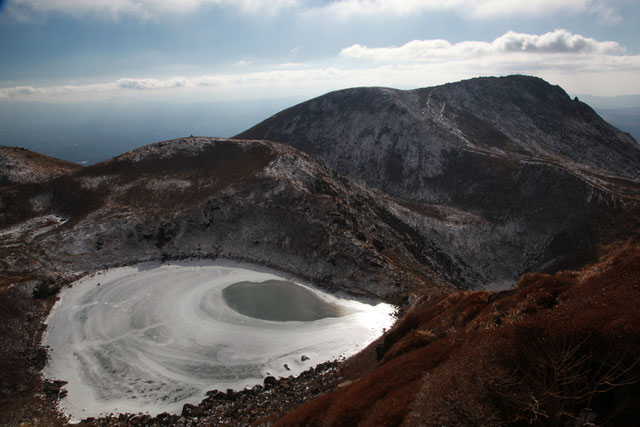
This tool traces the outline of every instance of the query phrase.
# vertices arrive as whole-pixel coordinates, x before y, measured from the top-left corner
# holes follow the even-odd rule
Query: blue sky
[[[56,135],[56,141],[82,138],[71,133],[79,117],[86,117],[86,111],[113,110],[114,127],[124,114],[130,130],[136,126],[130,115],[145,112],[144,126],[150,126],[156,139],[180,136],[180,132],[231,136],[285,106],[334,90],[354,86],[387,86],[405,89],[429,86],[484,75],[526,74],[539,76],[573,94],[608,96],[640,94],[640,0],[323,0],[0,0],[0,112],[4,130],[0,129],[0,144],[10,145],[17,141],[46,152],[54,143],[43,136],[54,121],[69,119],[67,132]],[[163,107],[160,116],[169,118],[176,109],[167,105],[201,105],[216,103],[216,116],[202,116],[202,126],[197,123],[183,126],[149,120],[150,111]],[[41,134],[35,135],[28,119],[30,107]],[[193,106],[176,112],[176,117],[188,117]],[[101,139],[105,141],[122,137],[122,132]],[[242,105],[254,113],[243,116]],[[78,124],[87,130],[91,120]],[[114,106],[123,106],[117,116]]]
[[[272,0],[8,0],[0,13],[0,97],[6,100],[69,102],[109,99],[248,99],[281,96],[311,96],[347,86],[378,85],[406,88],[427,86],[479,75],[500,75],[518,73],[538,75],[572,92],[606,96],[640,93],[640,2],[633,0],[530,0],[526,1],[496,0],[336,0],[330,1]]]

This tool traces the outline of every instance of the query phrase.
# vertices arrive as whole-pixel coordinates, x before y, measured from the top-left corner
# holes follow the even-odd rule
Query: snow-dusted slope
[[[239,259],[293,273],[322,286],[382,296],[407,294],[416,288],[452,287],[465,288],[512,286],[523,272],[567,267],[598,255],[599,247],[637,230],[640,192],[637,178],[640,153],[634,140],[602,121],[589,107],[568,97],[562,90],[536,78],[515,76],[506,78],[484,78],[410,92],[379,88],[359,88],[332,93],[288,109],[241,135],[253,138],[275,139],[288,145],[260,140],[224,140],[213,138],[188,138],[149,145],[110,160],[40,184],[8,187],[1,196],[0,227],[17,227],[28,231],[11,233],[0,249],[8,252],[4,268],[33,268],[91,269],[150,260],[192,257]],[[59,217],[43,233],[30,231],[31,225]],[[28,236],[30,244],[25,253],[20,236]]]
[[[380,194],[349,182],[291,147],[270,142],[225,140],[213,138],[185,138],[150,145],[41,185],[16,188],[3,194],[2,201],[8,209],[0,213],[0,223],[9,231],[34,222],[34,218],[55,215],[64,219],[30,240],[28,254],[13,253],[5,269],[23,266],[29,268],[89,270],[150,260],[190,258],[230,258],[268,266],[300,276],[326,288],[376,296],[405,295],[416,287],[443,288],[462,283],[472,272],[466,271],[464,263],[456,262],[392,213],[401,207]],[[20,240],[25,233],[13,233],[15,245],[25,245]]]
[[[28,183],[39,182],[80,169],[80,165],[47,156],[36,152],[21,148],[0,146],[0,185],[20,183]]]
[[[286,143],[316,156],[335,169],[396,195],[427,201],[444,199],[443,194],[430,188],[432,181],[458,166],[455,157],[464,152],[473,152],[484,156],[556,163],[568,169],[583,169],[589,172],[635,179],[640,178],[640,147],[631,136],[618,130],[605,122],[587,105],[571,98],[560,88],[535,77],[510,76],[502,78],[480,78],[429,88],[407,91],[384,88],[356,88],[333,92],[287,109],[242,133],[237,137],[265,139]]]
[[[580,251],[595,249],[600,237],[622,229],[634,218],[623,213],[638,206],[640,170],[640,146],[628,135],[607,124],[587,105],[572,99],[560,88],[533,77],[512,76],[501,78],[480,78],[436,87],[407,91],[382,88],[359,88],[333,92],[283,111],[242,133],[237,137],[268,139],[288,144],[310,154],[341,173],[396,197],[407,210],[399,213],[453,258],[463,259],[479,275],[474,285],[508,286],[524,271],[567,266],[566,254],[576,245]]]

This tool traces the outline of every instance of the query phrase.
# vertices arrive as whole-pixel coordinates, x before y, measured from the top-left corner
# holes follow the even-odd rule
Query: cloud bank
[[[600,42],[577,34],[573,34],[562,28],[542,35],[527,34],[510,31],[491,42],[475,41],[466,41],[453,44],[445,40],[438,39],[428,40],[415,40],[398,47],[371,48],[356,44],[346,48],[339,53],[344,57],[385,62],[439,62],[443,60],[461,60],[491,55],[496,56],[513,53],[534,54],[599,54],[606,55],[623,53],[624,49],[618,43],[611,41]]]
[[[13,0],[7,6],[8,11],[14,15],[24,17],[34,15],[64,14],[79,18],[89,15],[104,16],[115,18],[123,16],[131,16],[146,19],[168,14],[186,14],[195,12],[202,7],[211,6],[218,6],[231,8],[248,13],[257,13],[277,11],[283,8],[291,7],[297,4],[299,0],[45,0]]]
[[[176,76],[165,78],[139,78],[125,77],[99,84],[49,86],[43,87],[25,85],[0,88],[0,100],[81,100],[89,98],[133,97],[156,93],[172,96],[183,93],[192,96],[214,96],[227,99],[255,99],[256,95],[276,97],[296,95],[315,96],[329,90],[364,85],[388,86],[402,88],[429,86],[482,75],[526,74],[540,76],[576,93],[609,94],[640,93],[640,55],[625,55],[623,46],[611,41],[600,41],[561,29],[540,35],[508,32],[490,42],[470,41],[454,43],[444,40],[417,40],[398,47],[370,47],[355,45],[342,49],[328,66],[312,66],[299,63],[275,64],[265,71],[222,74],[205,74],[197,76]]]
[[[12,0],[7,7],[14,15],[25,17],[31,15],[63,14],[79,17],[94,15],[114,17],[125,16],[133,16],[145,19],[167,14],[192,13],[205,6],[218,6],[234,9],[246,13],[276,13],[284,9],[295,9],[304,14],[320,15],[334,19],[349,19],[354,17],[375,15],[384,16],[405,16],[417,13],[444,11],[451,11],[475,19],[485,19],[499,17],[528,16],[546,16],[559,13],[570,14],[586,13],[598,15],[610,21],[621,19],[614,5],[605,0],[530,0],[524,1],[504,0],[333,0],[320,5],[314,0],[45,0]]]
[[[336,17],[345,19],[355,16],[378,15],[389,15],[404,16],[417,13],[440,11],[453,11],[474,18],[486,18],[516,16],[544,16],[559,13],[575,14],[580,13],[595,13],[610,20],[619,18],[615,9],[607,2],[603,0],[529,0],[525,1],[503,0],[403,0],[335,0],[324,6],[315,8],[316,11],[327,13]]]

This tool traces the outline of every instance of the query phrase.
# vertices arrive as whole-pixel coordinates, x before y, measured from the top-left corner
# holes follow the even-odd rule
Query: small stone
[[[289,364],[285,364],[283,365],[286,370],[289,371],[291,370],[288,365]]]
[[[183,407],[182,412],[182,416],[189,417],[197,417],[203,415],[203,413],[202,409],[194,405],[190,404],[185,404]]]
[[[172,415],[167,412],[165,412],[158,414],[156,417],[157,419],[162,420],[169,419],[171,416]]]
[[[272,386],[277,384],[277,381],[275,377],[271,376],[267,376],[264,380],[265,387],[266,385],[270,385]]]
[[[301,361],[303,361],[303,362],[310,359],[308,358],[310,357],[305,356],[307,355],[302,355],[301,357]]]
[[[287,381],[281,381],[279,385],[282,388],[286,390],[292,389],[291,388],[291,384]]]

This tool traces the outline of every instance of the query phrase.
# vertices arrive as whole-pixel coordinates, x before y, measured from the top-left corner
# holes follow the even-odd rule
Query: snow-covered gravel
[[[179,412],[185,403],[198,403],[210,389],[239,389],[261,383],[267,375],[280,376],[295,375],[319,363],[355,353],[372,341],[393,323],[393,307],[387,304],[372,305],[332,296],[307,287],[316,296],[299,303],[338,307],[342,317],[327,317],[312,321],[266,321],[245,316],[231,309],[223,299],[222,290],[232,284],[245,281],[260,282],[285,279],[254,266],[223,261],[195,261],[176,264],[142,264],[109,270],[83,279],[64,291],[49,318],[44,344],[50,347],[50,360],[44,371],[45,376],[66,381],[67,396],[61,401],[62,409],[76,419],[117,412]],[[306,291],[295,295],[309,295]],[[302,355],[310,358],[302,362]]]

